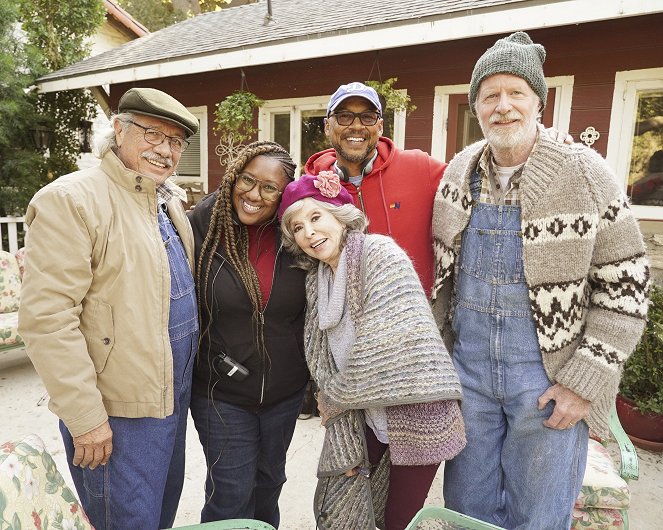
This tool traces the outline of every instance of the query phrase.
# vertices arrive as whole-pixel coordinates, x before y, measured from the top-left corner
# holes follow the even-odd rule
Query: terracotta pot
[[[618,394],[616,402],[616,406],[619,419],[624,429],[635,445],[651,450],[663,451],[663,415],[650,413],[642,413],[636,409],[634,402]]]

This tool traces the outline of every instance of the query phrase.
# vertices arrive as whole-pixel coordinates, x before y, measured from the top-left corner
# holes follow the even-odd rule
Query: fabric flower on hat
[[[320,194],[328,198],[334,198],[340,193],[341,187],[339,176],[332,171],[321,171],[317,176],[313,183],[315,187],[320,190]]]

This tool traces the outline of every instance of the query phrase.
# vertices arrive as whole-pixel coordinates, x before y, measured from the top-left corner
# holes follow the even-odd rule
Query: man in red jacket
[[[306,172],[315,175],[324,170],[332,170],[340,176],[344,187],[350,192],[356,205],[364,211],[370,220],[369,232],[390,235],[406,251],[413,262],[426,293],[430,295],[433,280],[432,209],[434,196],[443,174],[446,164],[436,160],[421,150],[399,150],[390,139],[381,136],[383,129],[382,109],[376,90],[358,82],[339,86],[330,99],[325,120],[325,132],[333,148],[311,155],[305,166]]]

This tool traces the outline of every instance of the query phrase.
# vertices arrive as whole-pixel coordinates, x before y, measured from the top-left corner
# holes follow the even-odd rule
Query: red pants
[[[391,464],[389,485],[385,516],[386,530],[402,530],[409,524],[416,514],[423,506],[437,471],[439,464],[416,466],[400,466]],[[370,427],[366,427],[366,437],[369,460],[372,466],[376,466],[389,446],[379,441]]]

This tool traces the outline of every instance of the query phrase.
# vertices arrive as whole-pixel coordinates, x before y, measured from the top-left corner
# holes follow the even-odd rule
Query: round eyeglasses
[[[126,120],[130,123],[144,130],[144,137],[145,141],[155,146],[163,143],[166,138],[169,140],[169,144],[171,151],[180,153],[184,152],[189,145],[190,142],[180,137],[174,136],[169,136],[158,130],[141,125],[131,120]]]
[[[272,184],[264,183],[246,174],[240,174],[236,180],[235,185],[241,192],[250,192],[257,184],[259,187],[259,193],[262,199],[269,202],[275,202],[283,192],[278,188]]]
[[[371,126],[375,125],[382,115],[375,111],[366,111],[358,113],[345,110],[334,112],[330,116],[334,116],[338,124],[342,126],[349,126],[354,122],[356,118],[359,118],[362,125],[367,126]]]

